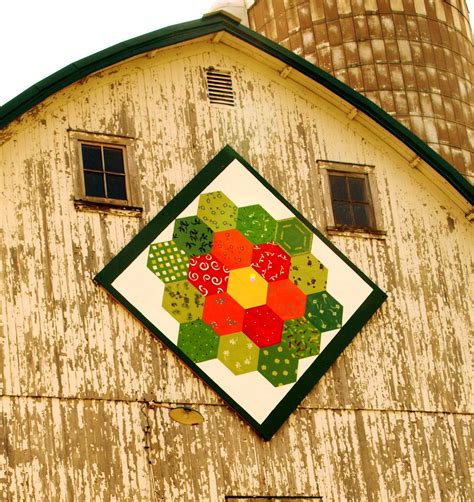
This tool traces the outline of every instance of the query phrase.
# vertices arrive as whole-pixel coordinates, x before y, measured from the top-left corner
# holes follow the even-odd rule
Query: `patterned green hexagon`
[[[200,195],[197,216],[213,230],[218,231],[236,228],[238,207],[221,191],[217,191]]]
[[[328,269],[315,257],[311,254],[310,253],[291,257],[291,263],[289,277],[306,295],[322,291],[326,288],[327,283]]]
[[[173,239],[178,247],[184,251],[189,256],[199,255],[208,253],[211,251],[214,234],[210,227],[202,221],[196,216],[190,216],[176,219],[173,232]]]
[[[281,343],[279,344],[260,349],[258,364],[258,371],[275,387],[295,382],[297,380],[298,360],[285,344]]]
[[[185,252],[176,245],[175,240],[151,244],[148,251],[147,268],[165,283],[180,281],[186,279],[189,259]]]
[[[205,298],[195,287],[186,280],[167,284],[164,291],[162,304],[163,308],[173,316],[177,321],[181,323],[193,321],[202,317],[204,302]]]
[[[248,240],[254,244],[258,244],[273,241],[275,237],[276,221],[262,206],[258,205],[249,206],[238,208],[237,221],[237,228]]]
[[[320,351],[321,334],[319,330],[314,326],[304,317],[300,317],[300,318],[289,320],[284,323],[282,338],[282,344],[285,344],[293,355],[298,359],[318,355]]]
[[[197,363],[213,359],[217,357],[219,342],[219,336],[206,324],[200,319],[187,323],[181,324],[178,336],[178,347],[193,361]]]
[[[313,233],[296,217],[278,221],[277,221],[275,241],[292,256],[310,252],[312,243]]]
[[[319,331],[323,332],[342,327],[343,306],[326,291],[322,291],[308,296],[305,316]]]
[[[259,355],[259,348],[242,332],[238,332],[220,337],[218,355],[218,359],[230,369],[234,374],[239,375],[257,370]]]

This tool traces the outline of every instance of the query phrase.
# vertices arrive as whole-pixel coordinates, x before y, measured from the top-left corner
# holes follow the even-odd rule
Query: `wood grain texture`
[[[468,500],[469,477],[466,473],[473,444],[469,439],[471,422],[469,415],[416,412],[298,409],[281,432],[270,442],[263,442],[233,412],[222,405],[197,405],[205,420],[201,427],[186,427],[171,421],[166,408],[150,409],[140,402],[22,397],[2,399],[4,443],[7,452],[2,500],[142,500],[223,501],[226,496],[322,496],[326,500]],[[151,427],[149,455],[145,447],[146,414]]]
[[[7,128],[0,150],[0,306],[2,417],[1,500],[119,500],[222,501],[226,495],[321,496],[326,500],[468,500],[472,398],[470,282],[473,241],[470,225],[460,210],[390,145],[335,106],[244,54],[222,44],[196,43],[128,61],[88,78],[51,97]],[[330,239],[389,295],[389,299],[334,364],[270,443],[263,443],[222,401],[91,280],[94,276],[226,143],[239,152],[313,224],[324,231],[326,223],[317,160],[326,160],[374,165],[386,238],[382,240],[330,235]],[[122,135],[132,138],[143,205],[143,216],[77,210],[74,205],[74,169],[69,130]],[[212,65],[233,71],[237,107],[210,107],[207,101],[203,69]],[[194,403],[206,418],[203,426],[187,429],[170,421],[166,408],[148,409],[142,403],[153,400],[159,403]],[[150,464],[144,446],[145,412],[152,426]]]

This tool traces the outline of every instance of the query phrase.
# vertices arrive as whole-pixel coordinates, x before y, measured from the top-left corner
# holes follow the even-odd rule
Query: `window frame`
[[[329,234],[345,235],[378,238],[385,238],[386,234],[383,223],[379,193],[377,186],[375,172],[375,166],[334,161],[327,161],[319,160],[318,165],[320,176],[326,220],[326,229]],[[372,227],[359,227],[347,225],[339,225],[335,222],[333,206],[333,201],[330,183],[330,174],[337,176],[343,176],[364,177],[366,181],[366,185],[369,198],[369,207],[371,212],[372,222]]]
[[[83,208],[118,208],[127,209],[138,212],[142,211],[140,194],[139,189],[137,168],[133,153],[135,140],[132,138],[105,134],[76,131],[69,131],[74,165],[74,200],[76,207]],[[103,156],[103,148],[120,148],[123,152],[124,171],[125,179],[126,199],[119,199],[104,197],[91,196],[86,194],[82,148],[82,144],[101,147],[101,151]]]

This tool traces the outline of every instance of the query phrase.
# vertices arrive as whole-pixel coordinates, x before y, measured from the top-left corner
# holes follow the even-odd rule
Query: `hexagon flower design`
[[[106,289],[225,399],[265,438],[270,438],[306,394],[385,299],[385,295],[340,252],[315,229],[274,189],[236,153],[227,147],[152,220],[96,278]]]
[[[172,241],[157,242],[150,245],[147,266],[166,285],[162,305],[180,324],[178,347],[195,363],[217,358],[237,376],[257,370],[273,387],[294,383],[297,379],[300,359],[318,355],[322,332],[341,326],[343,306],[325,290],[329,270],[311,252],[313,233],[296,217],[279,220],[275,219],[260,205],[248,206],[240,208],[222,191],[200,194],[197,215],[176,219]],[[196,333],[193,344],[193,329]]]

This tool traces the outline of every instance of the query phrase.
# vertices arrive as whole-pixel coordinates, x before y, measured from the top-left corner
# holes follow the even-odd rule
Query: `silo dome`
[[[239,18],[244,26],[249,26],[248,14],[245,0],[216,0],[209,9],[209,12],[212,12],[222,10],[227,12]]]

